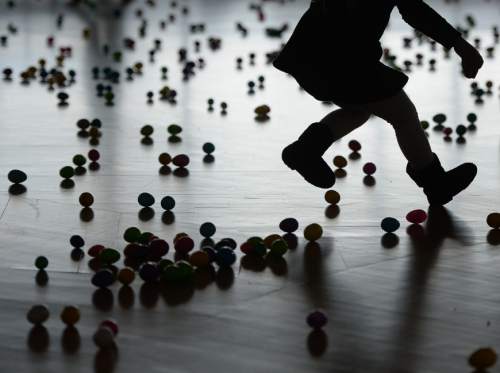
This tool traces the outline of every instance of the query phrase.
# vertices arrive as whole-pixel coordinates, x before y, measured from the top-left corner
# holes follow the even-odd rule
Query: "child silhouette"
[[[416,108],[403,89],[409,79],[403,72],[391,68],[380,62],[383,52],[380,40],[388,23],[392,10],[397,7],[404,20],[410,25],[441,44],[448,50],[453,48],[462,60],[463,73],[468,78],[474,78],[484,62],[477,50],[463,38],[460,33],[422,0],[312,0],[310,6],[301,18],[288,41],[273,62],[274,67],[293,76],[302,88],[318,100],[332,102],[341,108],[328,114],[319,122],[312,123],[294,142],[283,149],[282,158],[287,167],[298,172],[310,183],[321,188],[329,188],[335,184],[335,175],[322,157],[331,144],[365,123],[373,113],[392,125],[400,148],[408,162],[406,172],[424,192],[430,204],[444,205],[472,182],[477,172],[476,166],[471,163],[465,163],[449,171],[444,170],[437,156],[432,150],[420,123]]]

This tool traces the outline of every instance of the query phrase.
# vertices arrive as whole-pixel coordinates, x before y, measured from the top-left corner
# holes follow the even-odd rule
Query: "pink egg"
[[[176,155],[172,160],[172,162],[175,166],[180,167],[185,167],[189,164],[190,160],[188,156],[184,154],[178,154],[180,155]]]
[[[117,323],[114,321],[109,319],[107,320],[103,320],[105,321],[101,322],[100,327],[106,327],[110,329],[116,337],[117,333],[118,334],[119,329]]]
[[[424,210],[418,209],[409,212],[406,216],[407,221],[414,224],[419,224],[424,222],[427,218],[427,214]]]
[[[364,171],[367,175],[371,175],[375,173],[376,171],[376,167],[374,163],[368,162],[363,167],[363,173]]]

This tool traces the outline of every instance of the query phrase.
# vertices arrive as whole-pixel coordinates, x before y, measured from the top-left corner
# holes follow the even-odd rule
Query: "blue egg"
[[[201,235],[206,238],[210,237],[214,235],[216,231],[216,228],[214,224],[210,222],[206,222],[201,225],[199,230]]]
[[[210,262],[214,262],[216,259],[216,252],[214,248],[210,246],[206,245],[202,247],[201,250],[206,251],[209,256],[209,258]]]
[[[173,209],[175,206],[175,201],[173,197],[169,196],[164,196],[166,197],[162,198],[161,203],[162,208],[168,211]]]
[[[91,281],[94,286],[101,288],[105,288],[111,285],[114,281],[114,275],[112,271],[108,269],[101,269],[94,274]]]
[[[141,193],[138,197],[138,204],[144,207],[148,207],[152,206],[155,202],[155,200],[153,196],[151,194],[147,193]]]
[[[221,247],[216,253],[215,260],[217,264],[221,267],[228,267],[235,263],[236,259],[236,255],[232,249],[228,247]]]
[[[145,282],[154,282],[158,280],[160,275],[160,271],[156,263],[149,262],[145,262],[147,263],[142,264],[139,270],[139,275],[141,279]]]
[[[384,231],[388,233],[392,233],[399,229],[400,225],[399,221],[396,219],[392,217],[385,217],[381,222],[381,227]]]

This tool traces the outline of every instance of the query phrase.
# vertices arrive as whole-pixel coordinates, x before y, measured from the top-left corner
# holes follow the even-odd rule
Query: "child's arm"
[[[464,39],[461,36],[460,32],[452,26],[442,17],[422,0],[396,0],[396,5],[404,20],[410,25],[438,42],[448,49],[454,48],[456,52],[462,59],[462,64],[464,75],[469,78],[474,78],[484,62],[478,51]]]

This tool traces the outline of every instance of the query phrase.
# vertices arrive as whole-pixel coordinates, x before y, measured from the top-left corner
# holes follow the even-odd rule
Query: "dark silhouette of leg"
[[[367,122],[371,115],[371,113],[366,111],[355,109],[341,108],[331,112],[327,115],[320,121],[323,125],[327,125],[332,133],[334,141],[338,140],[362,125]]]

